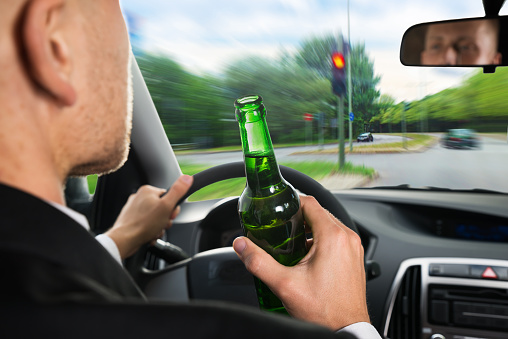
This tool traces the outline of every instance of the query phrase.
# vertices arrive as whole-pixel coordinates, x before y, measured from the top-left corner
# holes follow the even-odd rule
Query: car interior
[[[285,179],[303,194],[312,195],[346,225],[360,235],[365,252],[365,267],[367,274],[367,298],[372,323],[383,338],[508,338],[508,194],[484,190],[458,190],[434,188],[414,188],[407,186],[366,188],[330,191],[313,179],[289,167],[281,166],[281,172]],[[191,202],[185,199],[181,200],[181,212],[163,238],[153,246],[145,246],[136,254],[125,261],[124,265],[149,299],[156,303],[177,302],[184,304],[198,300],[210,302],[233,302],[259,312],[253,280],[231,247],[232,241],[242,233],[237,210],[238,196],[226,198]],[[119,171],[99,177],[95,194],[88,194],[85,178],[70,178],[66,194],[69,206],[87,215],[94,233],[99,234],[110,228],[129,196],[144,184],[169,188],[182,172],[137,63],[133,62],[134,107],[131,149],[127,163]],[[190,194],[217,181],[245,176],[243,162],[236,162],[217,166],[196,174]],[[88,323],[100,324],[101,312],[117,321],[138,317],[139,312],[117,306],[105,310],[101,307],[90,308],[94,318]],[[504,1],[484,1],[487,17],[496,17]],[[40,322],[49,321],[45,313],[21,308],[14,310],[13,314],[40,317]],[[159,320],[156,310],[147,311],[149,327]],[[496,70],[490,65],[474,65],[490,72]],[[56,310],[55,314],[65,320],[65,312]],[[127,334],[139,333],[129,324]],[[500,38],[508,41],[508,34]]]

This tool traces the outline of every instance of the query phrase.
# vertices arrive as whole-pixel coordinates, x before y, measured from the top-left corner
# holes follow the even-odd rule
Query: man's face
[[[498,33],[495,25],[487,20],[475,20],[477,21],[456,22],[431,25],[428,29],[424,46],[424,50],[421,54],[421,63],[424,65],[483,65],[498,64],[501,62],[500,55],[497,51],[497,45]]]
[[[130,50],[126,28],[120,9],[118,0],[80,0],[75,2],[83,16],[80,21],[76,22],[78,37],[78,54],[75,77],[79,83],[77,105],[77,120],[72,123],[72,131],[66,138],[74,138],[70,144],[77,145],[74,151],[77,155],[76,164],[71,170],[71,175],[84,175],[92,173],[101,173],[114,170],[123,164],[127,156],[130,136],[132,108],[132,92],[130,74]]]

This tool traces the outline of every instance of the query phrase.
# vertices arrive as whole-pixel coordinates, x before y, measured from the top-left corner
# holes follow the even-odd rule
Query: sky
[[[121,0],[122,8],[127,17],[134,18],[130,23],[130,29],[136,32],[139,38],[138,42],[143,49],[167,55],[192,72],[200,74],[207,73],[220,74],[224,67],[235,60],[252,54],[276,59],[282,51],[293,52],[304,39],[341,31],[347,39],[348,33],[348,0],[179,0],[162,1],[152,0]],[[412,25],[423,22],[483,16],[482,0],[385,0],[381,1],[367,0],[350,0],[350,35],[352,43],[364,42],[367,52],[374,63],[374,72],[382,78],[378,87],[382,94],[392,95],[397,101],[415,100],[449,87],[458,85],[473,70],[461,68],[424,68],[402,66],[399,60],[399,48],[404,31]],[[508,5],[505,5],[500,14],[508,15]]]

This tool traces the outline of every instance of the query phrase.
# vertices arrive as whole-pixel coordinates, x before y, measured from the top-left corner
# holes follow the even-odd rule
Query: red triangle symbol
[[[482,276],[482,278],[498,279],[497,275],[494,270],[490,267],[487,267],[483,273]]]

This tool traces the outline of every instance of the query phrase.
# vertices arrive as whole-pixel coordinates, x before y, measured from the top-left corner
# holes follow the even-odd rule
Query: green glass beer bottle
[[[260,96],[250,95],[239,98],[235,103],[235,114],[239,125],[245,165],[246,177],[246,186],[239,200],[238,207],[241,224],[245,235],[283,265],[292,266],[298,263],[307,253],[305,232],[299,197],[294,189],[281,175],[276,160],[265,117],[266,111]],[[256,278],[255,282],[258,299],[261,309],[273,312],[287,314],[283,304],[263,282]]]

